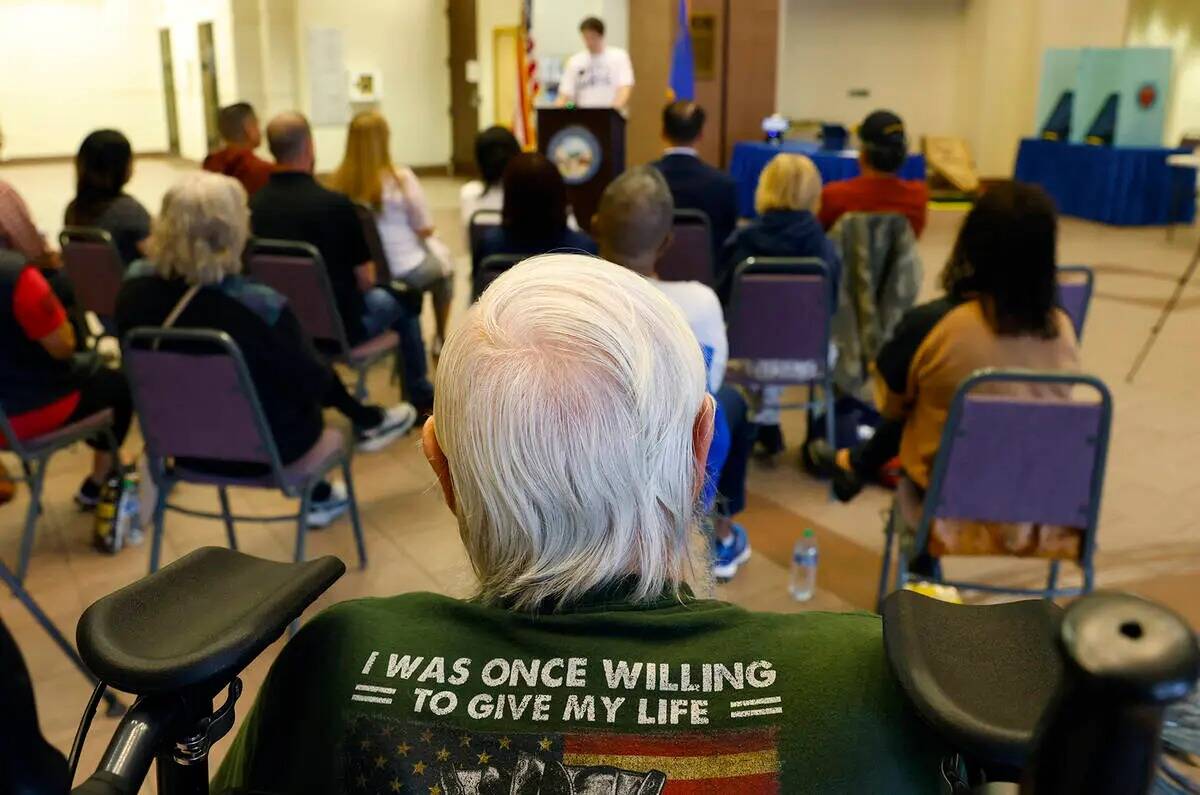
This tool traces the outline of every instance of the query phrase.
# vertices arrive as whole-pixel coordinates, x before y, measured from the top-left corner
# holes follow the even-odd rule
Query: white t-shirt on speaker
[[[614,106],[617,89],[635,84],[631,59],[625,50],[615,47],[606,47],[601,53],[593,55],[586,49],[570,57],[564,66],[558,92],[581,108],[610,108]]]

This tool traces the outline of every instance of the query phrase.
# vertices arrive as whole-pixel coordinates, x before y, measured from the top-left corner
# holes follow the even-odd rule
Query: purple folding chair
[[[514,266],[527,259],[527,255],[501,254],[487,256],[481,264],[479,271],[474,281],[473,299],[477,299],[495,279]]]
[[[107,231],[97,228],[69,226],[63,229],[59,237],[64,269],[74,289],[78,305],[81,309],[94,313],[108,332],[115,328],[115,314],[117,298],[125,272],[125,266],[111,236]]]
[[[664,281],[697,281],[712,287],[714,280],[713,245],[710,219],[703,211],[681,209],[674,212],[673,234],[670,244],[656,265],[657,276]]]
[[[818,258],[749,258],[736,267],[728,316],[729,361],[781,360],[808,363],[811,377],[782,376],[761,378],[736,368],[727,369],[726,381],[753,387],[820,384],[822,399],[784,406],[780,409],[814,409],[823,407],[825,412],[827,440],[836,449],[832,369],[829,365],[830,332],[833,302],[833,287],[826,264]]]
[[[235,521],[298,523],[294,559],[304,561],[307,524],[313,489],[332,470],[340,467],[347,487],[352,525],[361,567],[366,567],[366,550],[354,490],[349,458],[341,431],[328,428],[306,454],[289,465],[282,462],[241,350],[227,334],[215,330],[142,328],[131,330],[123,343],[123,359],[146,446],[150,472],[157,488],[149,572],[159,569],[165,510],[224,521],[229,547],[236,550]],[[279,516],[234,516],[230,510],[227,487],[274,489],[300,501],[299,513]],[[171,490],[179,481],[217,486],[222,512],[214,513],[185,508],[167,502]],[[226,476],[188,467],[180,459],[201,459],[264,465],[267,474],[255,477]],[[167,350],[157,349],[160,342]]]
[[[32,550],[37,519],[42,511],[42,496],[45,472],[49,459],[56,453],[79,441],[99,435],[107,436],[111,450],[117,449],[112,433],[112,411],[105,410],[35,438],[22,440],[18,439],[4,411],[0,407],[0,450],[6,450],[19,457],[23,474],[13,480],[27,483],[30,491],[30,501],[27,510],[15,575],[4,562],[0,560],[0,579],[35,618],[55,643],[79,670],[94,684],[96,679],[86,667],[73,647],[24,586]],[[124,709],[114,695],[106,692],[107,714],[113,716],[120,714]]]
[[[246,262],[249,275],[284,295],[303,329],[314,339],[324,343],[320,349],[332,344],[331,361],[348,365],[356,374],[355,396],[362,401],[367,395],[365,380],[369,368],[390,354],[397,355],[399,335],[390,330],[354,346],[349,343],[323,259],[316,248],[304,242],[255,239],[250,242],[246,254]]]
[[[1077,340],[1081,340],[1094,288],[1095,275],[1093,269],[1084,265],[1070,265],[1058,267],[1058,275],[1059,304],[1071,320]]]
[[[912,546],[914,554],[925,550],[933,520],[947,519],[1010,523],[1032,523],[1080,528],[1082,535],[1079,560],[1083,578],[1082,587],[1058,588],[1059,560],[1051,560],[1045,588],[1031,589],[941,579],[939,562],[938,581],[962,589],[1047,598],[1087,594],[1093,589],[1093,556],[1111,426],[1112,397],[1104,383],[1095,377],[1077,374],[1012,370],[980,370],[965,380],[956,392],[943,433]],[[980,388],[997,384],[1027,384],[1090,388],[1100,397],[1098,401],[1017,397],[988,393]],[[895,517],[888,525],[878,597],[880,606],[887,593]],[[908,568],[909,554],[899,545],[894,589],[902,589],[911,577]]]
[[[472,283],[476,281],[482,262],[477,253],[479,250],[480,242],[486,231],[502,223],[502,211],[491,209],[480,209],[472,213],[468,222],[468,245],[471,253],[472,271]]]

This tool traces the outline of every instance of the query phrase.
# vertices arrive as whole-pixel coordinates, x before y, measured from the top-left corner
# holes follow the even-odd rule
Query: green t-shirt
[[[779,614],[750,612],[720,601],[664,598],[648,606],[629,606],[617,586],[565,611],[533,615],[425,593],[344,602],[315,617],[281,652],[211,788],[216,793],[414,793],[440,795],[613,793],[617,795],[685,795],[693,793],[935,793],[942,745],[908,708],[886,664],[879,617],[866,614]]]

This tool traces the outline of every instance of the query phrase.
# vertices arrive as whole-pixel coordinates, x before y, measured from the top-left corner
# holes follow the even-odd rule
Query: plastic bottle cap
[[[807,538],[814,537],[815,533],[811,528],[803,530],[802,537]]]

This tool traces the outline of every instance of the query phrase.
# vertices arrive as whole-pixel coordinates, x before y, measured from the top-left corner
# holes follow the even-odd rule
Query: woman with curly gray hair
[[[317,354],[283,296],[268,287],[242,277],[242,253],[248,236],[249,220],[246,193],[236,179],[200,171],[186,177],[167,191],[148,244],[149,258],[132,264],[118,299],[117,324],[122,334],[138,326],[158,326],[181,305],[174,327],[218,329],[230,335],[243,353],[284,464],[300,459],[318,441],[323,429],[322,407],[335,407],[355,424],[361,450],[377,450],[409,431],[417,417],[414,408],[405,402],[389,410],[362,404],[352,398],[330,365]],[[343,484],[323,484],[315,493],[309,521],[313,527],[325,526],[348,508]],[[227,474],[252,475],[258,465],[209,461],[188,463]]]

